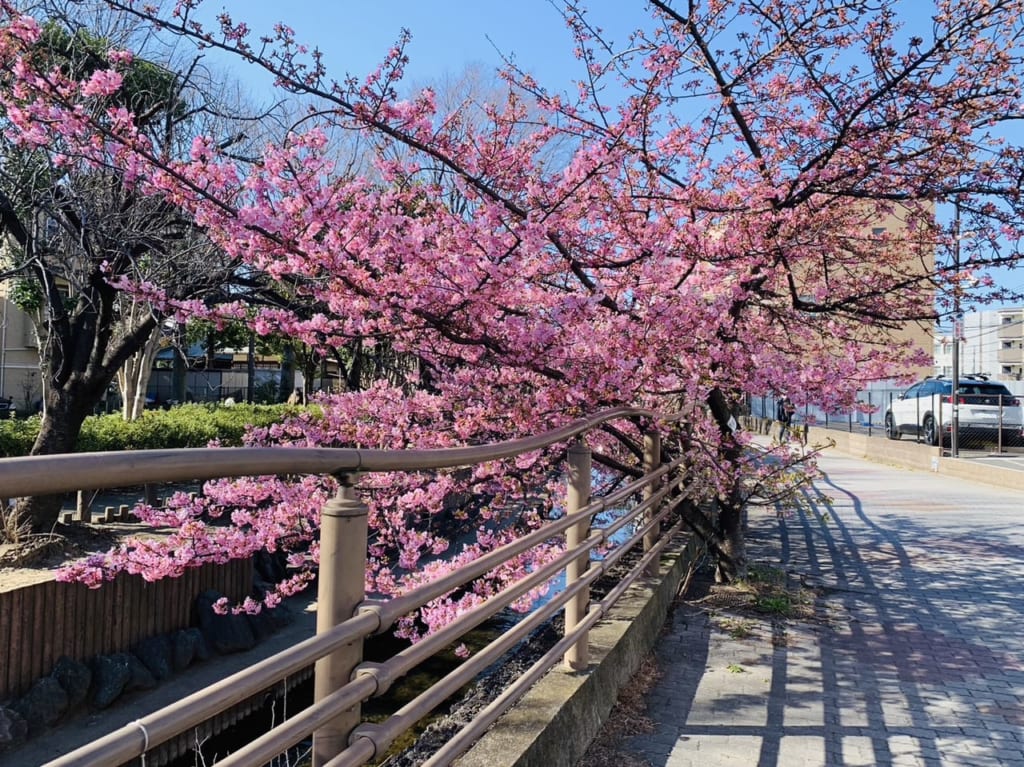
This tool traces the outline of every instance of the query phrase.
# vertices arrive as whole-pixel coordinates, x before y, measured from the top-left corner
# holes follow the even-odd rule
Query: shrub
[[[84,423],[76,448],[78,452],[205,447],[211,440],[218,439],[223,446],[239,446],[248,427],[266,427],[280,422],[287,416],[293,416],[308,408],[286,405],[257,405],[239,404],[229,407],[213,403],[201,403],[176,406],[167,410],[146,411],[141,418],[133,422],[125,422],[119,414],[89,416]],[[38,415],[24,420],[0,421],[0,455],[8,457],[28,454],[38,432],[40,421]]]
[[[19,456],[28,454],[38,434],[40,421],[39,416],[32,416],[26,419],[10,419],[0,420],[0,456],[5,457]]]

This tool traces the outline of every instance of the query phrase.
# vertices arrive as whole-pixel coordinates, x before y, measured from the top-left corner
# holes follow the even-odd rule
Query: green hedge
[[[38,434],[40,419],[37,415],[26,419],[0,420],[0,456],[6,457],[27,455]]]
[[[133,422],[126,422],[117,414],[88,417],[83,425],[77,447],[78,452],[204,447],[213,439],[219,439],[224,446],[239,446],[247,428],[265,426],[282,421],[286,415],[294,415],[306,409],[300,406],[238,404],[228,407],[217,404],[206,403],[176,406],[168,410],[146,411],[141,418]],[[0,421],[0,455],[7,457],[28,454],[38,432],[40,417]]]

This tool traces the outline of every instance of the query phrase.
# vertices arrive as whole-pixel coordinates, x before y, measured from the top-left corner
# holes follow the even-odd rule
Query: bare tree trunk
[[[250,331],[248,342],[247,359],[247,392],[246,401],[251,404],[255,401],[255,382],[256,378],[255,367],[255,333]]]
[[[117,376],[118,384],[123,396],[122,413],[124,420],[133,421],[141,417],[145,407],[146,394],[156,354],[159,349],[161,338],[160,328],[154,328],[144,347],[133,354],[118,371]]]
[[[295,389],[295,351],[293,346],[288,342],[283,349],[281,357],[281,366],[279,376],[279,382],[277,398],[277,402],[285,402]]]
[[[748,573],[748,561],[744,531],[743,516],[745,512],[744,504],[736,499],[734,490],[731,497],[719,503],[718,528],[717,533],[719,540],[720,554],[716,571],[716,582],[725,583],[746,579]]]
[[[179,322],[176,327],[174,342],[175,352],[172,363],[172,389],[174,398],[181,402],[187,401],[187,376],[188,370],[187,351],[186,328],[185,323]]]

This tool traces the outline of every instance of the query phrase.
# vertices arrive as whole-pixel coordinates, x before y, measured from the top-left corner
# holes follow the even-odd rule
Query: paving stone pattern
[[[1024,765],[1024,499],[1021,494],[928,473],[888,467],[830,453],[820,463],[826,475],[817,487],[831,499],[804,512],[751,515],[751,558],[784,568],[820,592],[821,608],[832,617],[828,624],[790,623],[783,629],[766,620],[753,621],[749,638],[732,638],[719,617],[689,606],[678,608],[657,650],[665,675],[648,697],[649,714],[657,723],[655,733],[629,738],[621,748],[657,767],[715,767],[722,765],[777,767],[888,765],[923,767],[954,765]]]

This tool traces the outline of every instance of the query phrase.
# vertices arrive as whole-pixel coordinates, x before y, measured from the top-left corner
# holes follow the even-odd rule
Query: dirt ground
[[[84,524],[74,523],[70,525],[58,525],[49,533],[23,535],[17,543],[0,543],[0,590],[8,590],[22,587],[50,579],[61,565],[88,555],[107,551],[120,540],[141,531],[139,526],[127,523]]]

